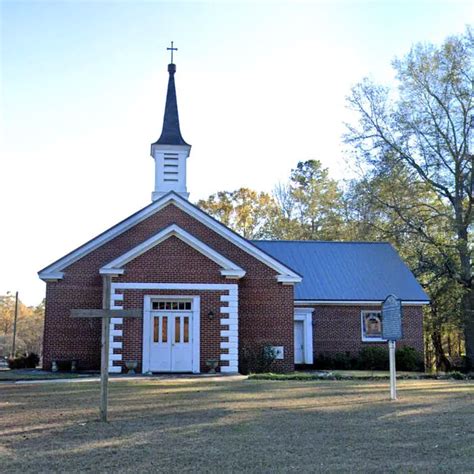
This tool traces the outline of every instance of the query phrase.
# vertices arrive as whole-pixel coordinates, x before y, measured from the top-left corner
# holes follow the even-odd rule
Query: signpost
[[[101,345],[101,370],[100,385],[101,389],[100,404],[100,421],[107,422],[108,395],[108,369],[110,333],[110,318],[142,317],[142,311],[139,309],[130,309],[126,310],[120,309],[110,309],[111,295],[111,275],[103,275],[103,294],[102,301],[103,309],[71,309],[71,317],[76,318],[102,318]]]
[[[390,378],[390,396],[391,400],[397,400],[396,387],[396,361],[395,357],[396,341],[401,339],[403,337],[402,330],[402,309],[401,300],[394,295],[389,295],[382,304],[382,338],[388,340],[389,350]]]

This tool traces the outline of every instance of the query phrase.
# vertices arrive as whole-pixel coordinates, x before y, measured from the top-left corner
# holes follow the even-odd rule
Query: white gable
[[[38,276],[45,281],[52,281],[61,280],[64,275],[64,269],[85,256],[159,211],[168,205],[173,204],[180,209],[238,247],[277,272],[277,280],[284,284],[292,284],[300,282],[303,278],[295,272],[222,224],[174,192],[170,192],[164,196],[98,236],[72,252],[40,271]]]

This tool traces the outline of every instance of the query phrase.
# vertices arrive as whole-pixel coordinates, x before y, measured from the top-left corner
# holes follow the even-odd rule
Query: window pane
[[[177,302],[173,302],[172,304],[172,308],[173,310],[177,310],[178,308],[178,304]]]
[[[168,323],[167,325],[168,319],[168,317],[167,316],[163,316],[162,319],[162,341],[163,343],[167,343],[167,335],[168,335],[167,331],[168,327],[167,329]]]
[[[191,304],[190,302],[186,302],[185,305],[185,309],[190,310],[191,308]]]
[[[171,302],[166,302],[166,309],[170,310],[171,308],[172,310],[171,306]]]
[[[181,338],[180,337],[180,317],[175,317],[175,343],[179,343]]]
[[[152,309],[158,309],[158,304],[157,302],[153,302],[152,305]]]
[[[159,309],[165,309],[165,302],[160,302],[159,305]]]
[[[154,317],[153,320],[153,342],[159,342],[159,317]]]
[[[184,343],[188,343],[189,341],[189,319],[188,317],[184,317],[184,322],[183,337],[183,341]]]
[[[370,313],[365,313],[364,317],[365,325],[365,335],[368,337],[382,337],[382,327],[381,314],[376,312],[372,312]]]
[[[184,302],[179,302],[178,306],[179,308],[179,310],[183,310],[185,309],[185,305]]]

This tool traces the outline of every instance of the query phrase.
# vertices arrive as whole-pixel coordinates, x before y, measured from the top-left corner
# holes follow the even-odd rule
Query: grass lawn
[[[474,471],[474,383],[467,381],[410,380],[399,381],[399,401],[388,402],[388,384],[384,381],[264,381],[224,378],[219,380],[199,379],[152,380],[113,380],[110,385],[110,423],[97,423],[98,384],[89,382],[30,385],[0,385],[0,472],[84,471],[105,472],[149,471],[184,472],[204,471],[209,472],[247,471],[258,472],[312,471]]]

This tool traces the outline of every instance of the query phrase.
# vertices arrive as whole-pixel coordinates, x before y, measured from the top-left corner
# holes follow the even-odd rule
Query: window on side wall
[[[361,319],[362,341],[370,342],[385,341],[382,337],[382,316],[381,311],[361,311]]]

